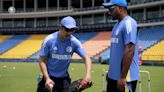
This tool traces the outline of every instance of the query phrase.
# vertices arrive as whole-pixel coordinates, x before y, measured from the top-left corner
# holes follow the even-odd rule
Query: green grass
[[[4,62],[0,62],[0,92],[36,92],[37,82],[37,78],[39,74],[40,70],[39,69],[38,63],[14,63]],[[162,88],[164,84],[164,67],[150,66],[143,66],[142,65],[141,70],[146,70],[150,72],[151,74],[151,92],[164,92],[164,89]],[[93,87],[85,91],[86,92],[102,92],[102,74],[104,74],[107,69],[108,71],[108,65],[93,64],[92,69],[92,81],[94,82]],[[72,81],[81,78],[83,78],[85,74],[85,65],[80,63],[71,63],[69,70]],[[147,78],[145,74],[142,74],[142,92],[147,92]],[[15,70],[14,68],[15,66]]]

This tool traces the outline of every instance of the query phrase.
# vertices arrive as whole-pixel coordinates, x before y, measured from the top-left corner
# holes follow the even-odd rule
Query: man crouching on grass
[[[59,31],[53,33],[46,37],[43,42],[42,45],[40,52],[40,56],[39,61],[40,68],[43,75],[43,77],[41,81],[38,84],[37,92],[68,92],[71,80],[69,76],[68,69],[73,53],[75,52],[85,61],[86,69],[86,75],[84,79],[83,85],[88,82],[91,81],[91,60],[82,46],[82,45],[79,40],[72,35],[76,30],[77,28],[74,18],[67,16],[62,19],[60,23],[61,25],[61,29],[60,27]]]

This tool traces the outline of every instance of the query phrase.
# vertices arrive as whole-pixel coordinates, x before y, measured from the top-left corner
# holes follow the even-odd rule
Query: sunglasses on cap
[[[108,8],[109,12],[113,12],[118,6],[117,5],[113,5]]]
[[[65,27],[64,28],[66,32],[74,32],[78,29],[77,28],[73,28],[69,29]]]

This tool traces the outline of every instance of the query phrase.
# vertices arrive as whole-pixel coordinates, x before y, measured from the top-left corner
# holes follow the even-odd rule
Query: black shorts
[[[112,80],[114,79],[107,78],[107,92],[126,92],[124,91],[120,91],[117,87],[117,80]],[[132,85],[130,86],[131,88],[130,87],[131,91],[129,89],[129,92],[135,92],[136,88],[137,80],[135,81],[127,82],[127,85]]]
[[[70,83],[71,83],[71,80],[69,76],[67,77],[59,78],[53,77],[49,77],[54,81],[55,85],[53,89],[53,92],[68,92]],[[45,86],[45,80],[43,77],[42,79],[38,84],[37,92],[49,92]]]

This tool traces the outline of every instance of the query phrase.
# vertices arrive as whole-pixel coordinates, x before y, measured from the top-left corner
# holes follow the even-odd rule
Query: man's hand
[[[87,87],[90,82],[91,81],[86,80],[81,80],[80,87],[82,89],[88,88]]]
[[[120,91],[124,91],[125,90],[126,82],[126,78],[121,78],[119,81],[118,79],[117,86]]]
[[[50,78],[46,80],[45,87],[50,91],[48,92],[53,92],[54,83],[53,80],[51,80]]]

